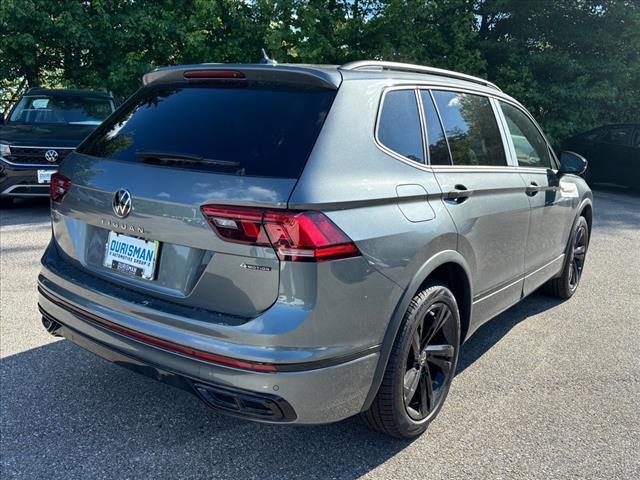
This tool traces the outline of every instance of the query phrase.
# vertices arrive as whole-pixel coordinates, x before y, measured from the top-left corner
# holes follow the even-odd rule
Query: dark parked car
[[[111,94],[92,91],[70,90],[56,90],[32,88],[15,105],[0,125],[0,205],[10,206],[14,197],[48,196],[51,173],[56,171],[60,162],[115,109],[116,101]]]
[[[285,65],[193,65],[159,69],[144,76],[144,86],[72,152],[52,179],[52,240],[42,260],[39,303],[45,328],[116,363],[190,391],[218,411],[258,421],[312,424],[337,421],[359,413],[370,426],[399,438],[422,434],[442,406],[455,373],[461,344],[483,324],[543,285],[550,294],[568,299],[578,288],[587,252],[592,221],[592,193],[581,177],[587,162],[577,154],[563,153],[558,159],[532,116],[517,101],[486,80],[428,67],[363,60],[337,66]]]
[[[600,183],[610,183],[624,185],[636,189],[640,189],[640,124],[622,124],[605,126],[577,135],[565,141],[563,147],[582,155],[588,160],[588,167],[584,177],[589,184]]]

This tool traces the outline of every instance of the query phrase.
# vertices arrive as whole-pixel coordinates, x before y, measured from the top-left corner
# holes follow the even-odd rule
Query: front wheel
[[[551,279],[544,285],[544,289],[547,294],[564,299],[568,299],[574,294],[578,287],[582,274],[589,244],[589,231],[588,224],[585,218],[580,216],[577,221],[569,241],[567,252],[567,256],[564,267],[559,277]]]
[[[455,373],[458,358],[460,342],[460,318],[456,299],[446,285],[438,282],[431,282],[414,297],[405,315],[392,350],[381,386],[369,410],[360,415],[365,423],[372,428],[392,436],[402,438],[409,438],[417,436],[424,432],[440,410],[447,396],[450,385]]]

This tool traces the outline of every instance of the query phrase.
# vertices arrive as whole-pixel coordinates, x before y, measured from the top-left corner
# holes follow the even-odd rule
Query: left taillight
[[[50,194],[52,202],[56,204],[61,204],[64,198],[68,192],[71,186],[71,180],[59,172],[55,172],[51,177],[50,188]]]
[[[245,207],[232,207],[212,205],[200,207],[210,225],[220,238],[230,242],[261,246],[271,246],[281,260],[315,262],[359,256],[360,252],[350,238],[326,216],[320,212],[312,211],[275,210]]]

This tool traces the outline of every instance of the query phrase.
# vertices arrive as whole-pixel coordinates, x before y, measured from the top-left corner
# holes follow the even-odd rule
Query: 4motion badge
[[[270,271],[273,269],[270,267],[266,266],[256,265],[243,263],[239,266],[245,269],[257,271]]]

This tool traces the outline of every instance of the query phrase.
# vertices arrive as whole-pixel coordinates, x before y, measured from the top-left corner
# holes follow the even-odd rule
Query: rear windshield
[[[134,162],[148,162],[182,168],[192,168],[240,175],[297,178],[301,172],[335,96],[335,91],[310,89],[253,88],[175,87],[164,86],[151,89],[142,89],[126,102],[109,120],[102,125],[78,148],[78,152],[94,156]]]

